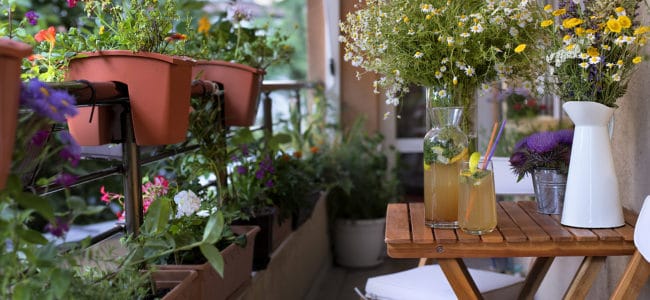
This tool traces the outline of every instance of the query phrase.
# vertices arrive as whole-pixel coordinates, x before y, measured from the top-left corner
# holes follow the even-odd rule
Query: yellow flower
[[[632,23],[629,17],[622,15],[623,16],[619,16],[617,20],[621,27],[626,29],[631,27]]]
[[[571,38],[571,36],[567,34],[568,35],[564,35],[563,37],[563,41],[565,42],[570,40]]]
[[[568,45],[564,48],[568,51],[574,50],[572,49],[575,48],[575,44],[570,44]]]
[[[562,8],[563,9],[558,9],[552,12],[552,15],[555,16],[560,16],[565,14],[566,13],[566,9]]]
[[[521,44],[517,46],[514,50],[515,53],[520,53],[524,51],[526,47],[526,44]]]
[[[608,29],[612,32],[619,33],[621,32],[622,27],[618,20],[612,18],[608,20],[606,24]]]
[[[599,53],[597,49],[593,47],[589,47],[587,50],[587,54],[592,57],[596,57],[599,56]]]
[[[581,27],[576,27],[575,30],[576,35],[581,36],[583,36],[585,32],[585,29]]]
[[[99,35],[101,35],[105,32],[105,28],[104,26],[100,26],[99,29]]]
[[[640,35],[646,33],[650,31],[650,27],[648,26],[642,26],[634,30],[634,35]]]
[[[552,5],[550,4],[546,4],[548,5],[545,5],[543,9],[544,9],[544,11],[548,12],[552,10]]]
[[[404,23],[409,23],[410,21],[411,20],[407,17],[409,16],[404,16],[403,19]]]
[[[642,58],[641,56],[637,56],[633,58],[632,62],[635,64],[641,63],[643,59]]]
[[[207,17],[206,16],[202,16],[198,22],[198,32],[201,33],[207,34],[208,33],[211,26],[211,25]]]
[[[615,10],[615,11],[619,16],[621,15],[625,15],[625,10],[624,8],[619,6],[620,7],[616,7]]]
[[[545,20],[541,22],[541,27],[546,27],[550,26],[554,24],[554,21],[551,19],[547,19],[549,20]]]
[[[565,19],[562,24],[564,28],[569,29],[570,29],[583,23],[583,20],[576,18],[568,18],[570,19]]]

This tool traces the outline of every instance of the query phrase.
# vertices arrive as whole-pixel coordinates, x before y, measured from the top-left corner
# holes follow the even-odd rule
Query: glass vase
[[[463,111],[462,107],[430,107],[429,112],[429,117],[433,126],[424,137],[424,188],[425,224],[435,228],[458,228],[457,218],[458,214],[459,178],[462,162],[467,160],[468,154],[468,139],[459,126]]]

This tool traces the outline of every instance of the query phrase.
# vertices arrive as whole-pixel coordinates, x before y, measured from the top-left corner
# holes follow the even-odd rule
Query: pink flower
[[[74,8],[77,4],[78,0],[67,0],[68,6],[70,8]]]

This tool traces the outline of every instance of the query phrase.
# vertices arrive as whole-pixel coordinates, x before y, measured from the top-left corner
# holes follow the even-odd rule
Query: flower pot
[[[154,53],[142,52],[134,52],[123,50],[106,51],[86,53],[81,54],[70,61],[66,80],[113,81],[125,83],[128,87],[129,97],[136,143],[140,145],[161,145],[178,143],[185,140],[189,121],[189,114],[193,60]],[[71,132],[79,132],[85,130],[76,127],[87,125],[88,119],[77,116],[67,124],[71,127]],[[86,141],[72,134],[81,144],[90,145],[92,141]],[[100,133],[90,133],[83,136],[100,135]],[[99,125],[92,128],[100,128]],[[80,117],[80,121],[75,120]]]
[[[183,299],[213,299],[218,300],[227,299],[234,293],[247,284],[251,277],[253,258],[253,253],[259,228],[254,226],[232,226],[232,230],[237,234],[245,234],[247,242],[245,247],[241,247],[235,244],[231,244],[221,251],[224,261],[224,276],[222,277],[215,271],[209,263],[194,265],[161,265],[158,269],[165,270],[195,270],[198,275],[197,281],[199,282],[198,290],[200,297],[190,298]]]
[[[169,290],[161,299],[166,300],[198,299],[199,295],[197,287],[198,285],[197,272],[193,270],[157,270],[151,274],[156,291]]]
[[[96,106],[93,113],[92,120],[90,118],[92,107],[78,107],[78,115],[67,120],[71,135],[75,137],[79,145],[84,146],[91,146],[102,145],[111,143],[115,140],[119,140],[119,113],[115,113],[112,106]]]
[[[248,220],[238,220],[233,222],[234,225],[248,225],[257,226],[261,229],[255,238],[255,243],[253,259],[253,265],[252,267],[254,271],[265,270],[270,260],[270,256],[273,251],[273,235],[275,208],[269,206],[269,208],[259,213],[254,217],[252,217]]]
[[[240,64],[223,61],[198,61],[193,69],[193,78],[199,77],[200,79],[213,81],[223,83],[225,92],[225,122],[227,126],[249,126],[253,125],[257,111],[261,86],[265,72],[266,71]]]
[[[618,182],[614,166],[608,129],[608,124],[614,111],[614,109],[596,102],[584,102],[573,101],[564,103],[563,108],[574,123],[575,127],[563,210],[561,221],[562,225],[585,228],[612,228],[624,225],[623,211],[619,197]]]
[[[9,174],[14,145],[19,103],[20,91],[21,90],[20,69],[22,58],[26,57],[32,53],[32,47],[26,44],[8,39],[2,38],[0,41],[0,189],[4,189]]]
[[[538,168],[533,170],[532,178],[538,213],[545,214],[561,214],[563,206],[565,194],[567,178],[567,174],[562,173],[559,169]]]
[[[382,263],[386,252],[384,239],[385,223],[385,218],[377,218],[379,219],[357,220],[337,219],[335,223],[334,232],[334,240],[335,260],[337,264],[346,267],[355,267],[355,268],[376,266]]]

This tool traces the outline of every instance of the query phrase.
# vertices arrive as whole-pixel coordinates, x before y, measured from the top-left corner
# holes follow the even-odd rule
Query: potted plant
[[[367,135],[359,119],[349,131],[343,134],[327,149],[322,149],[322,155],[318,158],[319,172],[318,176],[322,178],[327,186],[327,200],[328,214],[331,221],[335,259],[338,264],[350,267],[369,267],[381,263],[385,254],[384,233],[387,204],[398,200],[397,178],[388,168],[387,158],[380,146],[383,139],[381,135]]]
[[[30,46],[26,44],[5,38],[0,38],[0,69],[4,71],[0,74],[0,109],[2,122],[0,122],[0,190],[4,188],[9,172],[13,150],[18,113],[20,89],[21,88],[20,69],[22,58],[27,57],[32,51]]]
[[[569,167],[573,135],[573,130],[567,129],[562,130],[541,132],[534,133],[518,141],[510,158],[510,162],[513,172],[518,175],[518,182],[526,175],[532,176],[533,184],[538,207],[537,212],[544,214],[561,214],[563,206],[567,175]]]
[[[185,54],[199,60],[193,70],[193,76],[222,83],[225,90],[225,121],[227,126],[251,126],[254,122],[259,101],[260,90],[265,71],[271,65],[289,61],[293,48],[287,44],[288,36],[274,29],[268,23],[258,27],[251,18],[251,12],[241,5],[234,3],[230,3],[226,12],[209,16],[202,16],[196,24],[190,22],[186,23],[188,38],[184,43],[185,47]]]
[[[252,264],[254,238],[259,229],[255,227],[230,227],[225,219],[222,211],[218,209],[215,199],[203,199],[191,190],[179,190],[181,186],[169,182],[164,176],[156,176],[152,181],[146,180],[142,187],[143,191],[144,224],[139,235],[129,237],[127,244],[130,250],[128,263],[145,262],[158,265],[159,270],[193,270],[197,272],[198,290],[200,297],[205,298],[225,299],[249,280]],[[102,189],[102,200],[109,204],[116,201],[123,205],[121,195],[108,192]],[[118,218],[123,216],[122,212],[117,212]]]
[[[172,32],[174,20],[178,19],[175,1],[164,1],[148,0],[142,1],[127,0],[108,3],[102,1],[84,1],[85,9],[90,17],[90,24],[96,24],[95,28],[85,29],[71,28],[61,42],[68,51],[80,53],[70,60],[66,79],[71,80],[116,81],[127,84],[136,142],[139,145],[157,145],[178,143],[185,139],[188,125],[188,115],[180,112],[189,112],[191,79],[193,60],[184,57],[164,55],[174,47],[174,42],[185,38],[184,35]],[[69,126],[74,134],[83,129],[88,118],[69,119]],[[80,141],[85,145],[93,145],[94,141]]]

